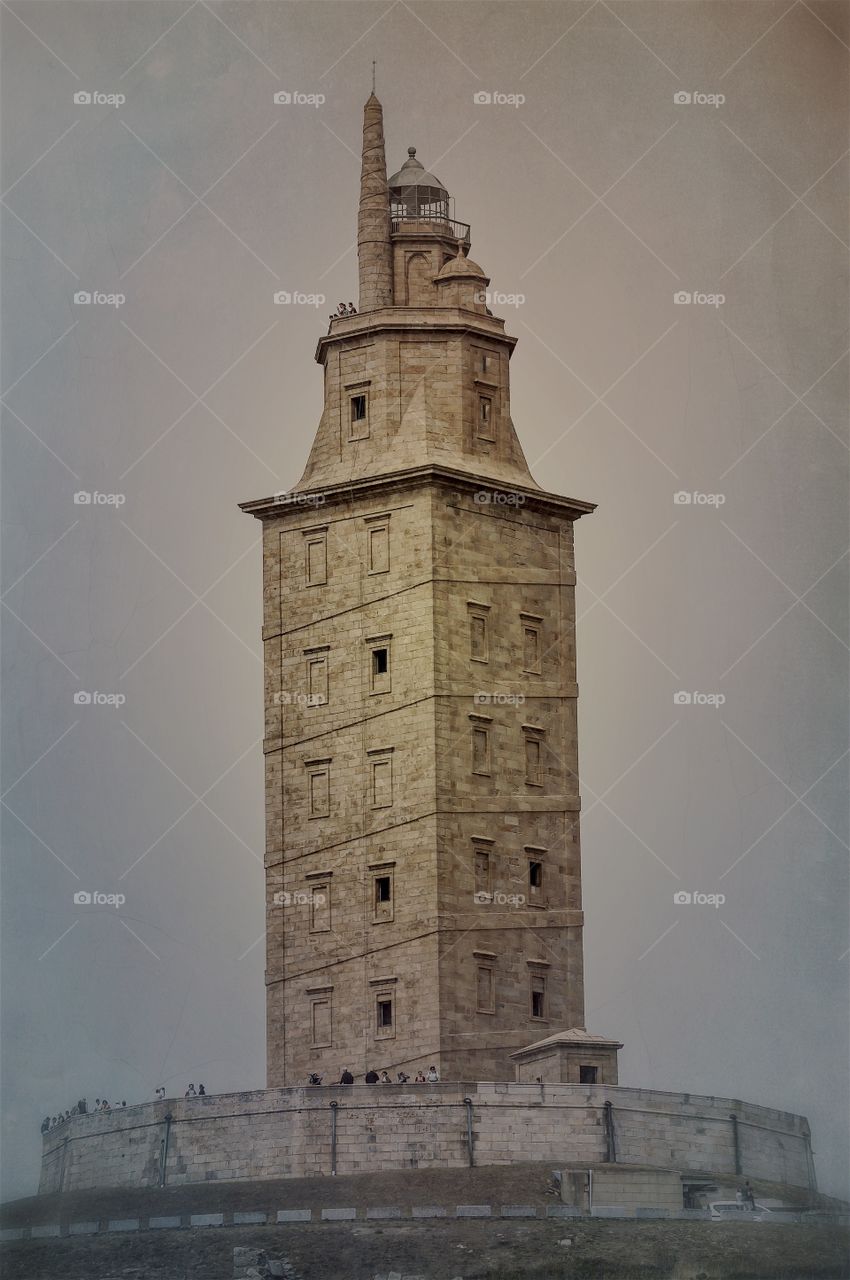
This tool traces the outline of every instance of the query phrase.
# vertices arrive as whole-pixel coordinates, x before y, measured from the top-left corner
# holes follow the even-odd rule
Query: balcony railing
[[[468,246],[470,242],[470,225],[449,218],[437,212],[431,213],[423,209],[418,213],[411,213],[394,210],[391,215],[391,228],[394,233],[405,228],[413,229],[417,224],[461,240]]]

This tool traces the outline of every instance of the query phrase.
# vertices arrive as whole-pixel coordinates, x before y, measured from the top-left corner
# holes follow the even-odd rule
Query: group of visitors
[[[64,1123],[71,1118],[78,1115],[91,1114],[98,1112],[110,1112],[113,1108],[108,1100],[97,1098],[91,1112],[88,1106],[86,1098],[81,1098],[74,1104],[73,1108],[60,1111],[54,1116],[46,1116],[41,1125],[41,1133],[43,1134]],[[124,1108],[128,1105],[124,1099],[120,1104],[115,1104],[117,1108]]]
[[[410,1076],[403,1071],[399,1070],[394,1082],[386,1069],[379,1073],[373,1069],[365,1073],[364,1082],[370,1084],[398,1084],[403,1085],[410,1082]],[[426,1075],[420,1067],[413,1081],[414,1084],[431,1083],[439,1083],[440,1077],[436,1067],[431,1065]],[[342,1085],[352,1085],[356,1082],[354,1076],[347,1067],[342,1072],[338,1083]],[[323,1075],[316,1073],[310,1073],[308,1083],[314,1086],[321,1085],[323,1081]]]
[[[184,1097],[206,1096],[206,1091],[204,1085],[200,1082],[196,1091],[195,1084],[190,1082],[185,1092]]]

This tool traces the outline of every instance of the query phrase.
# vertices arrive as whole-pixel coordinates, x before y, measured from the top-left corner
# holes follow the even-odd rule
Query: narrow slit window
[[[490,775],[490,736],[488,728],[475,727],[472,731],[472,773],[480,775]]]
[[[311,1000],[311,1043],[313,1047],[330,1047],[332,1043],[332,1007],[330,998],[323,998]]]
[[[305,571],[307,585],[320,585],[327,582],[327,537],[324,533],[309,536],[306,540],[305,549]]]
[[[390,692],[391,688],[391,657],[389,640],[383,640],[379,642],[372,643],[369,650],[368,661],[369,689],[372,694],[378,694]]]
[[[378,574],[388,572],[390,567],[389,533],[389,525],[384,524],[368,527],[368,574]]]
[[[539,1019],[544,1019],[546,1015],[546,980],[544,975],[531,974],[531,1004],[530,1013],[532,1018]]]
[[[308,657],[307,664],[307,706],[314,707],[324,705],[328,702],[328,664],[326,656]]]
[[[392,1036],[394,1030],[394,1015],[393,998],[388,995],[377,996],[376,1005],[376,1034],[380,1037]]]
[[[476,897],[480,900],[489,898],[491,886],[491,866],[489,850],[476,849],[474,855],[474,890]]]
[[[477,432],[480,439],[493,440],[493,401],[491,396],[479,395],[478,399]]]
[[[486,614],[480,613],[470,613],[469,618],[470,658],[474,661],[485,662],[489,660],[488,639],[488,620]]]
[[[525,672],[534,673],[540,673],[540,633],[538,627],[526,624],[523,630],[523,668]]]
[[[331,930],[330,905],[330,884],[324,883],[310,887],[309,891],[310,913],[310,932],[323,932]]]
[[[352,394],[349,398],[349,440],[365,439],[369,436],[368,394],[364,391]]]
[[[371,760],[371,806],[375,808],[392,807],[393,801],[392,756],[387,756],[383,758]]]
[[[530,860],[528,865],[529,867],[529,887],[531,891],[539,893],[543,887],[543,863],[538,860]]]
[[[477,1012],[484,1013],[491,1013],[495,1012],[494,995],[494,978],[493,969],[488,966],[479,966],[477,972]]]
[[[542,786],[542,744],[540,739],[536,737],[525,737],[525,757],[526,775],[525,780],[528,785]]]
[[[330,768],[329,764],[308,767],[308,801],[310,818],[318,818],[330,816]]]
[[[375,899],[376,907],[390,902],[392,897],[392,881],[389,875],[375,877]]]

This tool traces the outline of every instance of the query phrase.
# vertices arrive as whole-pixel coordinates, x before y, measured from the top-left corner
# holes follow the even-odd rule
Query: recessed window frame
[[[367,756],[369,767],[369,786],[370,808],[375,809],[388,808],[394,805],[394,796],[393,754],[395,750],[394,745],[367,750]],[[389,798],[378,801],[378,769],[382,771],[380,775],[382,779],[388,778]],[[383,781],[382,788],[386,785]]]
[[[470,747],[471,751],[470,771],[475,776],[487,777],[492,776],[492,718],[470,713],[471,731]],[[476,759],[481,756],[479,767],[476,767]],[[476,743],[483,749],[479,752],[476,748]]]
[[[368,670],[367,674],[369,692],[370,696],[377,696],[392,692],[392,633],[387,633],[366,638]],[[386,650],[386,672],[376,672],[375,665],[375,653],[380,650]]]
[[[322,1048],[333,1047],[333,985],[325,986],[308,988],[307,993],[310,998],[310,1019],[309,1023],[311,1048]],[[316,1014],[317,1008],[327,1008],[327,1039],[317,1036],[317,1018]]]
[[[364,522],[366,526],[366,571],[368,576],[375,576],[389,573],[391,566],[390,514],[366,516]],[[385,555],[376,555],[376,551],[381,545],[379,541],[381,538]]]
[[[527,869],[526,882],[528,890],[528,905],[533,906],[544,906],[547,900],[548,877],[546,863],[547,847],[532,845],[524,845],[524,851],[527,861]],[[536,873],[537,883],[532,880]]]
[[[370,435],[370,381],[347,385],[345,389],[347,420],[347,437],[349,442],[355,442],[368,439]],[[363,415],[355,417],[355,411],[362,407]]]
[[[522,669],[525,674],[541,674],[542,666],[542,629],[543,617],[521,611],[520,618],[522,629]],[[527,638],[532,633],[535,638],[535,650],[536,658],[533,662],[529,662],[527,648]]]
[[[473,897],[479,894],[492,895],[493,871],[493,852],[495,841],[485,837],[472,837],[472,844]],[[479,867],[486,871],[486,875],[479,875]]]
[[[370,985],[373,991],[374,1038],[378,1040],[395,1039],[398,1021],[397,977],[384,977],[370,980]],[[381,1005],[389,1004],[390,1022],[385,1024],[382,1020]]]
[[[369,864],[367,868],[370,876],[371,910],[373,924],[390,923],[394,918],[395,894],[395,861]],[[389,899],[378,901],[378,881],[389,880]]]
[[[526,786],[542,789],[544,785],[544,760],[545,730],[540,726],[522,725],[525,781]],[[531,744],[536,744],[536,751],[532,753],[529,749]]]
[[[305,760],[304,765],[307,772],[307,814],[308,820],[326,818],[330,816],[331,801],[331,773],[332,757]],[[314,783],[319,777],[325,777],[325,803],[317,805],[315,801],[317,793]]]
[[[469,653],[470,661],[484,663],[488,663],[490,659],[489,616],[492,606],[481,602],[469,600],[467,604],[469,647]],[[475,653],[474,632],[473,624],[480,621],[483,640],[480,653]]]
[[[329,701],[329,659],[330,645],[322,645],[304,649],[305,663],[305,676],[307,696],[306,707],[311,708],[327,705]],[[318,684],[318,692],[314,692],[314,683]]]
[[[495,981],[495,963],[478,960],[476,968],[476,1013],[492,1016],[496,1014]],[[487,998],[482,1003],[481,980],[483,974],[487,975]]]
[[[310,918],[309,933],[323,933],[332,931],[331,912],[331,880],[322,880],[317,883],[308,885]],[[316,902],[320,895],[324,900],[320,903]]]
[[[328,582],[328,526],[324,526],[302,531],[304,539],[304,550],[305,564],[304,571],[305,585],[309,587],[323,585]],[[314,571],[314,562],[312,554],[312,549],[317,547],[321,548],[321,557]]]
[[[548,1007],[547,974],[533,969],[529,975],[529,1017],[535,1021],[547,1021]]]
[[[486,390],[477,390],[476,399],[475,422],[475,434],[477,439],[491,443],[496,441],[496,417],[497,405],[495,392],[488,387]]]

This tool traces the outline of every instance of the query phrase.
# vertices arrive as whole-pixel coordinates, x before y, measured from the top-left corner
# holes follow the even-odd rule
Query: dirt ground
[[[847,1229],[823,1225],[593,1221],[445,1220],[427,1222],[310,1224],[273,1227],[226,1227],[24,1242],[4,1246],[0,1268],[2,1280],[232,1280],[234,1245],[264,1248],[270,1257],[285,1258],[296,1268],[298,1280],[375,1280],[389,1275],[420,1280],[596,1280],[844,1280],[850,1276],[850,1234]]]

